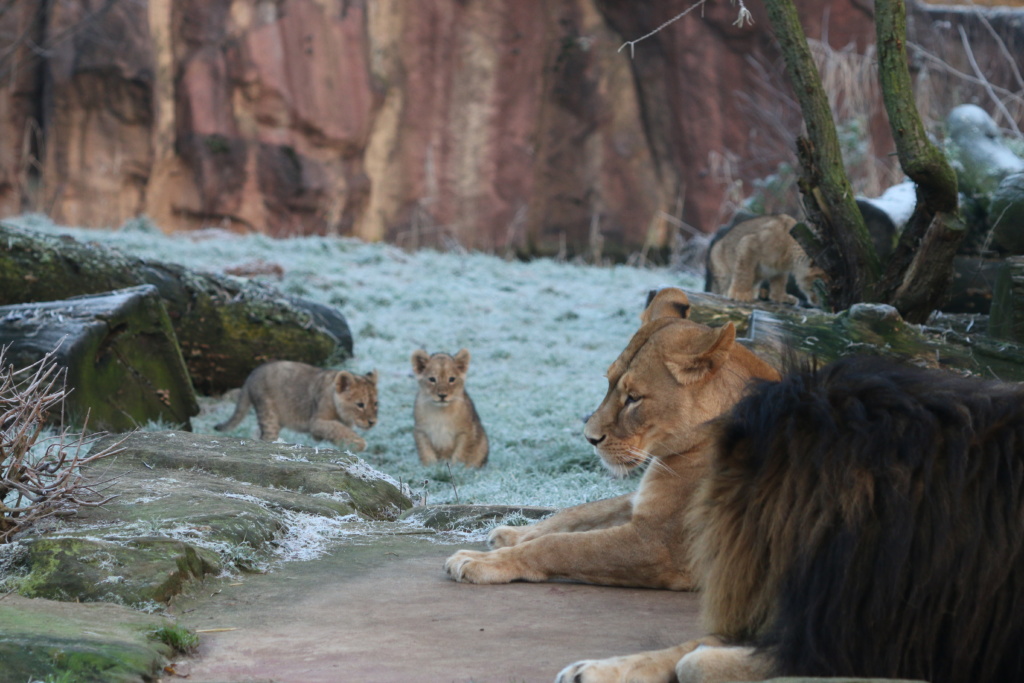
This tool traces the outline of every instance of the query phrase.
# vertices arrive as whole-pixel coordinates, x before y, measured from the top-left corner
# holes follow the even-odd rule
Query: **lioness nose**
[[[607,436],[603,435],[598,438],[595,438],[585,435],[587,440],[591,445],[596,446],[603,442]]]
[[[438,393],[438,397],[440,400],[444,400],[446,398],[447,394],[443,393]]]

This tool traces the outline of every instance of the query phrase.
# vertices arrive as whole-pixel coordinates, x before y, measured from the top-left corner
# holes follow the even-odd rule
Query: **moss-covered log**
[[[7,347],[6,361],[17,367],[27,367],[52,352],[54,362],[67,370],[66,380],[69,392],[64,401],[65,421],[81,426],[87,413],[90,430],[127,431],[154,420],[190,429],[190,418],[199,412],[193,388],[165,308],[155,288],[145,285],[98,295],[51,302],[0,306],[0,345]]]
[[[192,270],[178,265],[135,258],[93,243],[82,243],[73,239],[42,234],[0,223],[0,305],[57,300],[77,295],[94,294],[148,283],[156,287],[167,309],[195,388],[204,393],[217,393],[240,385],[255,366],[272,359],[286,359],[315,364],[341,360],[352,355],[352,337],[343,316],[332,308],[284,294],[260,284]]]

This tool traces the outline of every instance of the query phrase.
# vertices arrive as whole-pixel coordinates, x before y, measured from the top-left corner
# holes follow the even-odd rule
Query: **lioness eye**
[[[450,376],[448,381],[451,383],[455,381],[455,377],[454,376]]]
[[[432,383],[436,383],[436,378],[434,377],[430,377],[429,380]]]
[[[357,407],[361,409],[365,407],[365,405],[363,402],[359,402],[355,405],[357,405]]]
[[[628,406],[634,404],[640,401],[642,397],[630,395],[627,395],[624,406]]]

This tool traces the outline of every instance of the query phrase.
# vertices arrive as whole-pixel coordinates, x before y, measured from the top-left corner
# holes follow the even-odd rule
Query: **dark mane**
[[[709,625],[734,638],[750,641],[775,661],[778,675],[895,677],[921,679],[937,683],[1024,681],[1024,390],[1020,386],[961,377],[947,372],[904,366],[880,357],[845,358],[821,369],[793,372],[778,383],[763,383],[718,422],[719,444],[695,514],[705,553],[695,558],[707,580],[705,604]],[[735,589],[728,584],[755,584],[739,573],[762,572],[758,586]],[[733,616],[745,608],[751,622],[739,624]]]

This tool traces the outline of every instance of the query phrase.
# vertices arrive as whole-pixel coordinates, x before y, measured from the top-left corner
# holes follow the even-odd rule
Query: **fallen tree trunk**
[[[199,412],[195,394],[169,318],[157,290],[153,286],[146,285],[102,294],[49,302],[0,306],[0,346],[6,346],[6,362],[23,369],[52,353],[53,362],[66,370],[66,385],[69,390],[63,405],[65,424],[84,425],[87,414],[89,430],[128,431],[152,420],[191,430],[190,418]],[[50,422],[60,422],[62,415],[49,415]]]
[[[0,223],[0,305],[59,300],[72,296],[94,294],[145,284],[155,285],[167,309],[195,388],[202,393],[218,393],[241,385],[254,368],[267,360],[284,359],[320,365],[330,361],[339,361],[352,355],[352,336],[342,314],[326,306],[284,294],[260,284],[192,270],[175,264],[139,259],[93,243],[83,243],[73,239],[42,234]]]

